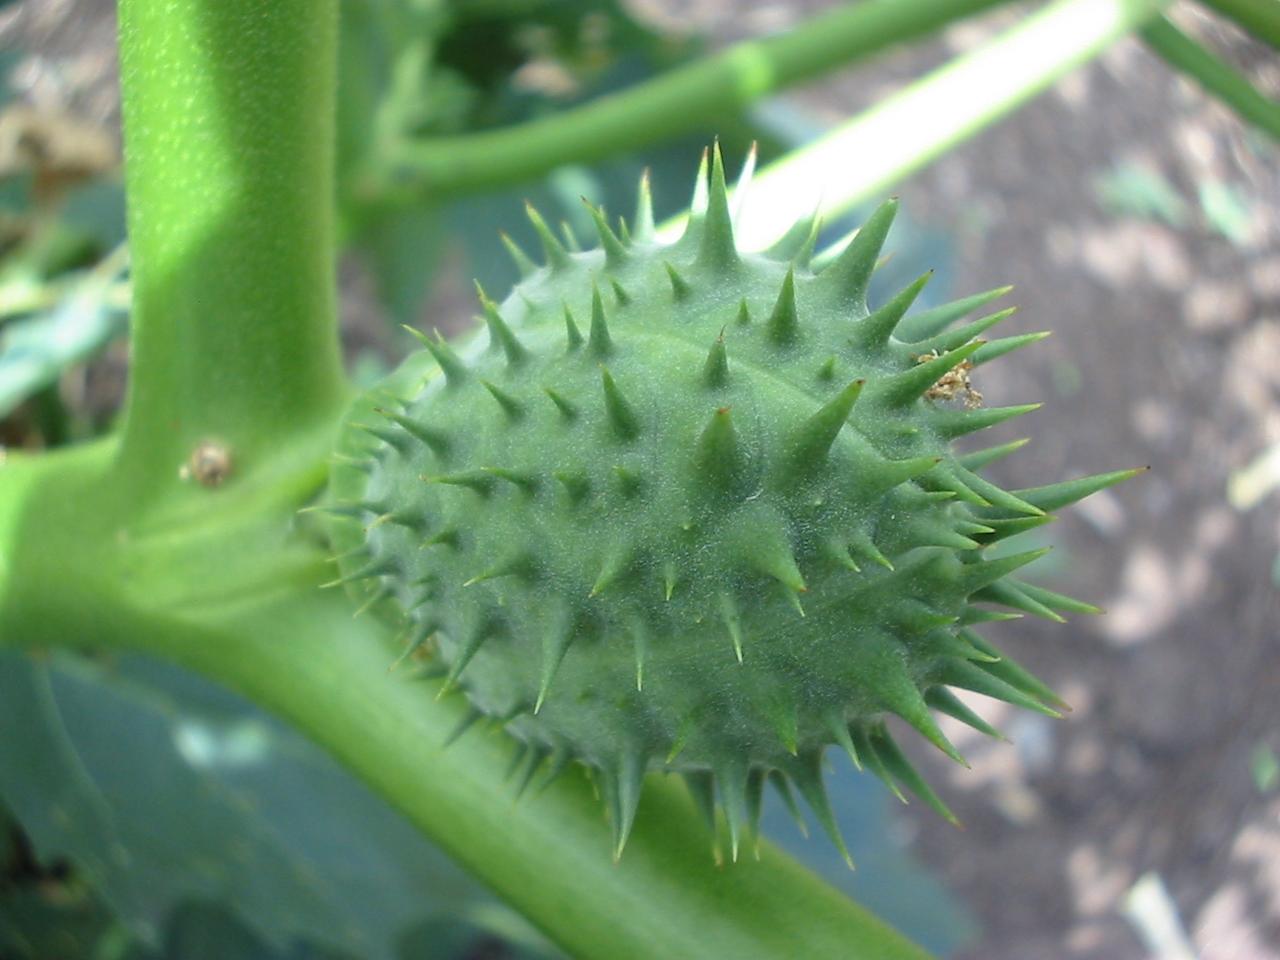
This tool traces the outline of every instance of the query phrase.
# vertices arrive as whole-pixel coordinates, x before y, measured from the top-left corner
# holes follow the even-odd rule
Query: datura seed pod
[[[719,151],[700,172],[688,229],[674,244],[657,240],[645,182],[634,221],[616,227],[592,208],[600,246],[579,253],[529,210],[544,251],[541,265],[507,242],[524,278],[501,303],[478,294],[487,334],[458,348],[423,336],[425,352],[407,363],[426,375],[393,378],[346,426],[328,508],[353,549],[340,559],[340,578],[403,619],[406,650],[423,652],[479,716],[499,718],[522,747],[516,761],[521,785],[581,762],[596,776],[621,854],[649,770],[679,772],[709,817],[721,810],[734,852],[755,832],[766,779],[790,801],[795,787],[843,850],[823,788],[822,753],[834,744],[894,789],[912,792],[950,819],[950,812],[901,753],[884,722],[895,714],[948,756],[963,762],[934,719],[937,712],[997,736],[953,691],[971,691],[1053,715],[1056,695],[979,635],[977,626],[1018,612],[1054,619],[1092,607],[1016,578],[1042,551],[990,553],[1001,540],[1048,522],[1054,510],[1132,475],[1125,471],[1024,490],[1002,490],[980,472],[1018,443],[958,455],[951,442],[1035,409],[982,407],[967,372],[1039,338],[983,339],[1008,310],[961,322],[1004,293],[1003,288],[907,315],[927,275],[872,309],[866,294],[897,204],[885,202],[838,255],[814,258],[815,222],[806,219],[762,255],[738,250]]]

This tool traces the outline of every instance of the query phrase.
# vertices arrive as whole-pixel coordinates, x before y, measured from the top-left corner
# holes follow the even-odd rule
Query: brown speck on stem
[[[229,448],[219,441],[205,440],[197,444],[187,459],[179,469],[179,477],[184,481],[194,481],[205,487],[217,487],[227,480],[234,468]]]

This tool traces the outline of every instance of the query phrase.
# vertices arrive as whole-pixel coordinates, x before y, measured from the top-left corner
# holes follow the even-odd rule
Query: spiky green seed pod
[[[450,685],[462,688],[478,715],[496,716],[523,745],[523,784],[544,764],[577,760],[596,772],[622,850],[648,770],[678,770],[708,810],[715,796],[734,846],[754,832],[764,780],[797,787],[842,848],[824,793],[820,758],[833,743],[898,790],[900,784],[951,816],[894,745],[883,720],[896,714],[949,756],[962,759],[935,723],[934,710],[993,734],[949,689],[965,689],[1052,714],[1053,693],[975,634],[973,625],[1003,617],[985,604],[1051,617],[1087,606],[1013,578],[1040,550],[989,559],[987,546],[1047,520],[1047,512],[1129,475],[1120,473],[1027,491],[1003,491],[977,472],[1011,447],[957,457],[950,442],[1034,408],[970,408],[949,399],[967,386],[964,370],[1006,350],[976,338],[1005,314],[952,326],[1003,289],[903,318],[927,277],[872,310],[866,292],[896,206],[887,202],[820,273],[810,267],[815,227],[805,223],[761,256],[737,250],[719,153],[703,174],[687,232],[671,246],[655,240],[646,184],[634,225],[620,236],[593,210],[600,248],[571,253],[532,210],[546,265],[515,256],[525,278],[501,305],[479,293],[488,336],[459,350],[423,338],[436,363],[416,388],[378,404],[382,422],[351,425],[340,487],[356,494],[333,509],[363,529],[364,547],[341,561],[342,581],[364,581],[374,602],[389,597],[404,615],[409,650],[428,644]]]

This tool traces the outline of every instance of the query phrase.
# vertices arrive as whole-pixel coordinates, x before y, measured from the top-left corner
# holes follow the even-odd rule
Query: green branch
[[[1201,0],[1208,6],[1234,21],[1247,31],[1275,48],[1280,50],[1280,4],[1273,0]]]
[[[50,456],[10,459],[0,474],[0,643],[37,650],[60,647],[93,651],[136,651],[179,663],[240,693],[282,717],[324,747],[515,908],[525,914],[575,957],[768,960],[794,955],[819,960],[921,960],[922,951],[767,843],[760,859],[717,868],[700,817],[678,783],[651,776],[642,811],[622,862],[611,861],[612,837],[592,788],[573,772],[517,802],[507,774],[512,739],[478,727],[447,748],[446,741],[466,715],[461,696],[437,700],[438,685],[387,670],[396,653],[390,630],[371,615],[353,620],[346,596],[316,587],[333,569],[306,537],[289,531],[297,498],[316,481],[296,466],[319,459],[314,449],[283,450],[263,467],[278,480],[252,496],[253,478],[198,511],[177,510],[130,527],[120,513],[131,493],[111,484],[112,444],[97,444]]]
[[[599,98],[575,109],[506,129],[406,144],[389,163],[394,180],[409,179],[411,191],[434,193],[472,190],[530,180],[566,163],[584,163],[719,122],[720,118],[780,89],[884,50],[887,46],[929,34],[947,24],[991,7],[1004,0],[898,0],[850,4],[816,17],[783,36],[741,43],[722,53],[672,71],[629,90]]]
[[[336,336],[332,252],[333,138],[336,0],[121,0],[120,53],[134,301],[131,376],[122,455],[136,482],[176,478],[178,466],[197,442],[210,437],[228,444],[239,464],[247,462],[301,425],[334,418],[345,396]]]
[[[743,248],[761,248],[775,241],[794,221],[795,211],[820,209],[825,216],[835,216],[879,194],[1008,115],[1070,71],[1091,60],[1121,38],[1146,24],[1169,0],[1059,0],[967,55],[951,62],[814,142],[766,168],[750,185],[750,198],[735,234]],[[682,226],[676,220],[663,226],[664,236],[675,237]]]
[[[1257,91],[1248,80],[1172,24],[1167,18],[1161,17],[1144,29],[1142,36],[1150,48],[1171,66],[1187,74],[1208,92],[1221,100],[1245,120],[1268,134],[1275,140],[1280,140],[1280,104]]]

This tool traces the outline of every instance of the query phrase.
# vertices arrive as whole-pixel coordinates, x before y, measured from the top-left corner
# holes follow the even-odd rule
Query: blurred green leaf
[[[111,340],[125,332],[127,312],[127,288],[121,280],[126,261],[125,251],[121,248],[91,270],[68,282],[51,308],[19,320],[11,320],[0,327],[0,417],[5,416],[26,398],[55,382],[66,368],[89,358]],[[0,289],[0,297],[17,297],[21,291]]]
[[[178,669],[136,657],[105,666],[65,656],[43,663],[9,654],[0,659],[0,794],[33,840],[40,859],[67,856],[117,914],[146,941],[157,942],[169,912],[181,902],[195,897],[224,904],[274,947],[299,940],[352,952],[363,958],[393,958],[397,935],[438,914],[454,914],[483,896],[472,881],[388,807],[313,746],[256,709]]]
[[[1270,746],[1264,743],[1257,743],[1254,748],[1251,757],[1251,770],[1254,782],[1259,792],[1265,793],[1275,788],[1280,782],[1280,761]]]
[[[1240,187],[1214,180],[1199,184],[1199,202],[1204,217],[1210,227],[1236,245],[1245,245],[1252,235],[1252,213],[1250,199]]]
[[[1095,179],[1093,187],[1099,202],[1108,213],[1117,216],[1128,216],[1160,221],[1176,227],[1184,225],[1187,219],[1187,205],[1174,186],[1158,171],[1135,164],[1123,164]]]

